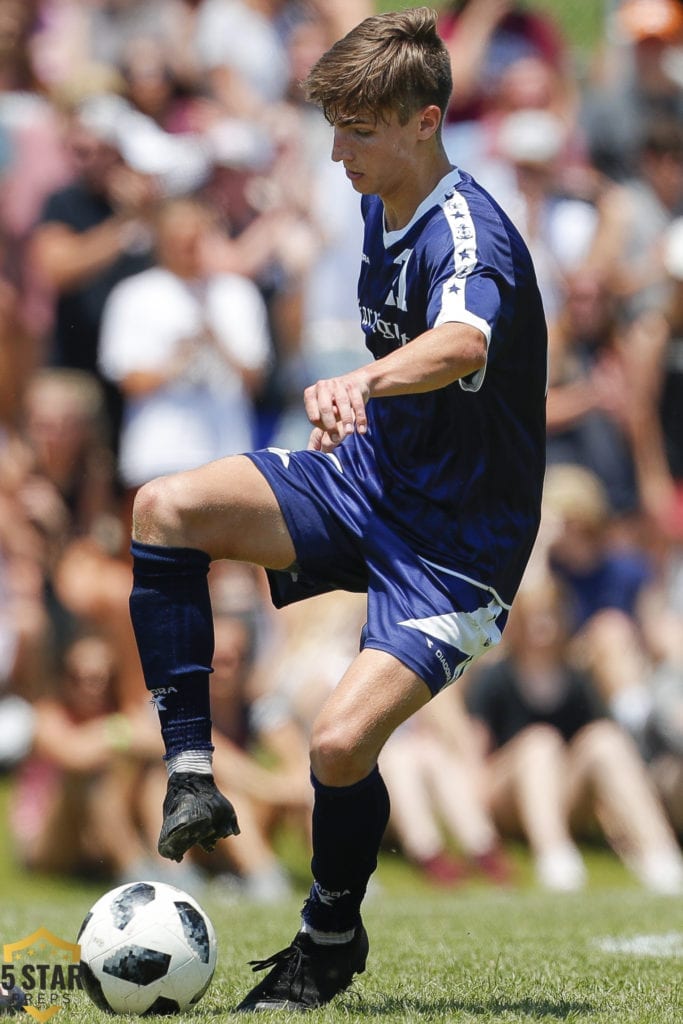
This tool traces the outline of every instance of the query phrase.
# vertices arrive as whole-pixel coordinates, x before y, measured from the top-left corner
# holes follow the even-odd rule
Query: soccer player
[[[271,969],[237,1009],[306,1009],[326,1003],[364,970],[369,947],[360,909],[389,815],[388,795],[377,767],[377,756],[392,731],[498,641],[537,532],[544,463],[546,327],[531,259],[517,230],[488,194],[445,156],[440,130],[452,86],[449,60],[430,9],[418,8],[367,18],[323,55],[304,82],[309,100],[320,105],[334,129],[332,158],[343,163],[352,186],[359,192],[366,226],[358,292],[361,322],[372,360],[355,371],[310,385],[303,398],[313,431],[306,451],[267,450],[228,458],[144,485],[135,499],[131,610],[147,684],[159,709],[169,775],[159,850],[178,860],[194,842],[206,848],[238,828],[231,806],[213,785],[208,677],[212,654],[212,621],[206,576],[211,559],[240,559],[266,566],[276,606],[333,588],[367,592],[367,617],[360,652],[319,714],[312,731],[310,759],[314,791],[312,885],[299,930],[290,946],[254,967]]]

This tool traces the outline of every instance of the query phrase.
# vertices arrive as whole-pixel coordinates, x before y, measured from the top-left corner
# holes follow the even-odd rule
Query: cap
[[[618,25],[628,38],[636,42],[651,38],[669,41],[676,39],[683,31],[683,6],[676,0],[625,0],[617,13]]]

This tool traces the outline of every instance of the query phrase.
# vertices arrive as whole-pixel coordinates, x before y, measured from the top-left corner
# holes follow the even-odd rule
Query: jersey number
[[[414,250],[406,249],[394,260],[394,264],[401,267],[398,278],[394,282],[385,303],[388,306],[395,306],[400,310],[406,312],[407,310],[406,293],[407,289],[407,271],[409,260]]]

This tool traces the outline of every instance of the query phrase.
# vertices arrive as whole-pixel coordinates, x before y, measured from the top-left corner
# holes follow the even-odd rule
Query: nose
[[[334,128],[334,132],[331,157],[334,162],[347,161],[350,159],[350,155],[348,141],[348,137],[343,135],[338,128]]]

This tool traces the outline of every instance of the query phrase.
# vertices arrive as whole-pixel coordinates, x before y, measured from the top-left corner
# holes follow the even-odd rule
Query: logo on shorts
[[[266,450],[278,456],[281,460],[285,469],[288,469],[290,460],[291,450],[273,446],[269,446]]]
[[[14,943],[5,944],[3,948],[3,961],[0,971],[0,1013],[23,1011],[43,1024],[72,1003],[74,992],[83,988],[79,973],[80,961],[80,946],[57,937],[41,926],[36,932]]]
[[[442,666],[447,683],[451,682],[453,678],[453,672],[443,652],[439,647],[435,652],[435,656]]]

